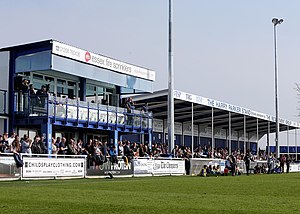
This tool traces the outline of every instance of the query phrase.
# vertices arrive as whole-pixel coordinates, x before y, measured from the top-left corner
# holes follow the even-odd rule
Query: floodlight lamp
[[[277,22],[280,24],[284,22],[283,21],[285,20],[281,19]]]
[[[277,18],[273,18],[272,21],[273,24],[276,25],[278,24],[278,19]]]

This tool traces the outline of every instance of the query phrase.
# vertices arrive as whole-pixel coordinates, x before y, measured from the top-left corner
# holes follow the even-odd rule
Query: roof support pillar
[[[214,157],[214,150],[215,146],[214,135],[214,108],[212,108],[211,113],[212,122],[211,120],[212,123],[211,126],[212,131],[211,129],[211,142],[212,140],[211,145],[212,157]]]
[[[296,153],[296,162],[298,159],[298,149],[297,136],[297,129],[295,129],[295,139]]]
[[[192,158],[194,155],[194,113],[193,109],[194,107],[193,102],[191,103],[192,115],[191,130],[192,134],[191,132],[192,137],[191,146]]]
[[[245,155],[246,151],[246,142],[247,144],[246,139],[246,117],[244,114],[244,124],[243,122],[244,126],[244,145],[243,152]]]
[[[269,169],[268,173],[270,173],[270,121],[268,121],[268,125],[267,136],[267,157],[268,169]]]
[[[288,151],[287,152],[289,156],[289,144],[290,146],[289,139],[289,126],[287,126],[287,149]]]
[[[257,123],[256,126],[257,124],[256,129],[256,155],[258,155],[258,150],[257,146],[258,148],[259,134],[259,126],[258,117],[256,120]]]
[[[229,131],[228,146],[228,151],[230,155],[232,153],[231,149],[232,151],[232,144],[231,139],[232,135],[231,137],[232,132],[231,127],[231,112],[229,112]]]

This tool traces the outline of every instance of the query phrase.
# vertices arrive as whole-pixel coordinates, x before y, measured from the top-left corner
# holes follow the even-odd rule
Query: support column
[[[295,129],[295,139],[296,153],[296,162],[298,159],[298,147],[297,144],[298,146],[297,139],[297,129]]]
[[[118,155],[118,131],[116,130],[112,131],[111,131],[109,135],[110,137],[110,142],[113,144],[111,145],[116,147],[116,152]]]
[[[191,131],[192,133],[191,132],[192,138],[191,145],[192,143],[191,147],[192,157],[194,156],[194,116],[193,107],[193,103],[191,104],[192,106],[191,105],[192,111],[192,120],[191,124],[192,122],[191,127]]]
[[[246,151],[246,136],[247,138],[246,133],[246,117],[244,114],[244,151],[243,151],[245,155]]]
[[[257,125],[256,129],[257,127],[256,132],[256,144],[257,142],[256,147],[256,155],[258,155],[258,142],[259,138],[258,140],[259,136],[259,131],[258,118],[257,119]]]
[[[289,126],[287,126],[287,147],[288,151],[287,152],[289,157],[289,144],[290,146],[289,139]]]
[[[42,124],[41,127],[41,133],[45,140],[46,141],[47,151],[48,154],[52,154],[52,123],[51,125],[50,120],[48,117],[48,120],[46,124]]]
[[[214,149],[215,145],[214,138],[214,109],[212,108],[211,116],[212,118],[212,123],[211,127],[212,131],[211,139],[212,143],[211,141],[212,158],[214,155]]]
[[[267,161],[269,170],[268,173],[270,173],[270,121],[268,121],[268,125],[267,136]]]
[[[228,142],[228,151],[230,155],[232,152],[232,144],[231,140],[233,139],[231,139],[232,135],[231,137],[232,132],[231,127],[231,112],[229,112],[229,132],[228,137],[229,135]]]
[[[237,140],[237,148],[240,152],[241,149],[240,148],[240,130],[238,130],[237,135],[238,133]]]
[[[151,152],[152,150],[152,138],[153,134],[152,136],[152,131],[149,131],[148,134],[148,145]]]

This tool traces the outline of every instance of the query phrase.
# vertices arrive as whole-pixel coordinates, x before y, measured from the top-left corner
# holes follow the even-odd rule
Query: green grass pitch
[[[108,213],[226,213],[300,213],[300,173],[293,174],[261,175],[241,176],[233,177],[229,176],[213,177],[192,177],[188,176],[174,177],[115,178],[113,179],[85,179],[63,180],[23,181],[4,181],[0,182],[0,213]]]

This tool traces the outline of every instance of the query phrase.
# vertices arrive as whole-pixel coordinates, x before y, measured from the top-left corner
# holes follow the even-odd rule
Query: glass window
[[[71,81],[68,81],[68,86],[70,86],[75,87],[76,85],[76,83]]]
[[[64,85],[66,85],[66,80],[58,79],[57,80],[57,84]]]
[[[43,80],[43,76],[42,75],[34,74],[33,75],[33,79],[38,80]]]
[[[43,52],[39,52],[28,54],[21,56],[17,57],[15,61],[16,67],[16,71],[17,73],[21,72],[30,71],[45,70],[50,69],[51,61],[51,51],[41,51]]]
[[[54,78],[45,76],[45,80],[50,83],[50,82],[54,82]]]

